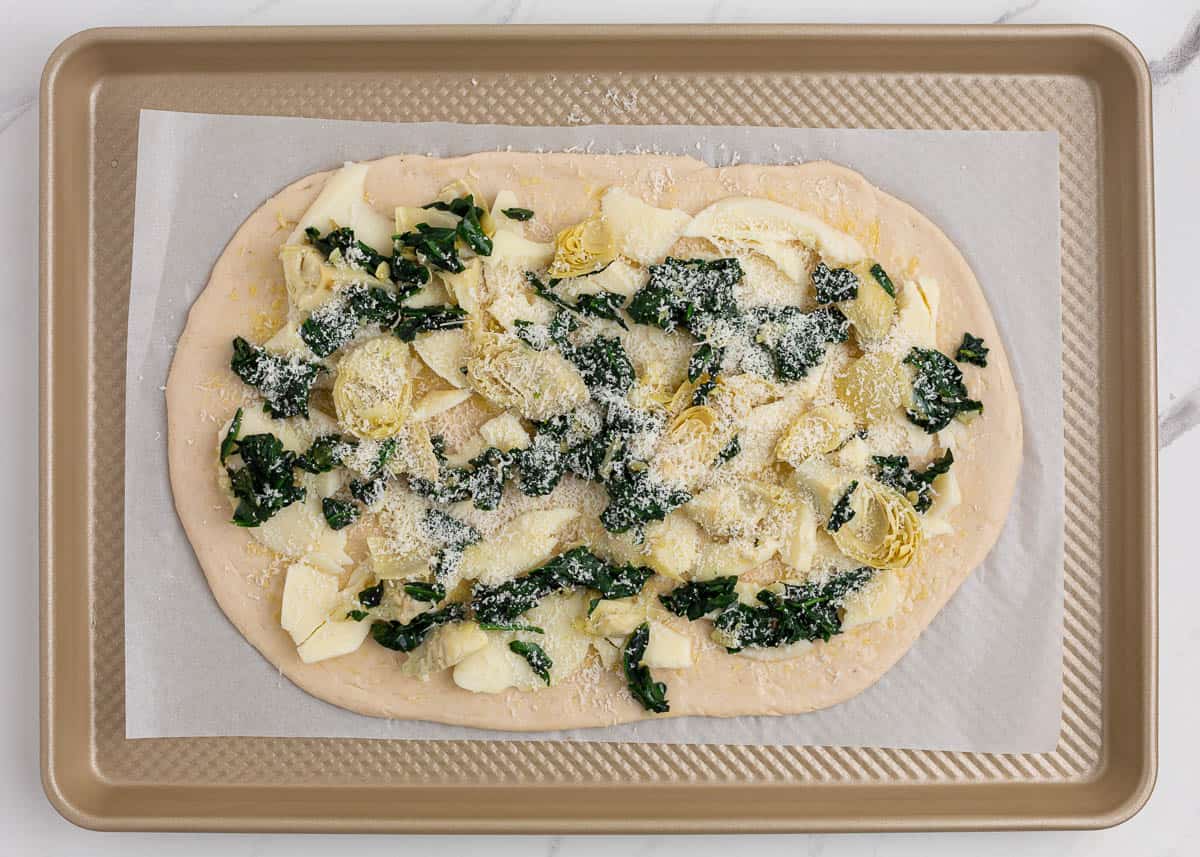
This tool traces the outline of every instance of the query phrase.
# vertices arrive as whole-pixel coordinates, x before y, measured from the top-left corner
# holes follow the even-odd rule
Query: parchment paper
[[[555,739],[706,743],[850,745],[992,752],[1039,752],[1053,749],[1061,726],[1063,463],[1057,135],[1051,132],[958,132],[672,126],[590,126],[546,128],[482,125],[399,124],[141,111],[139,139],[126,392],[125,578],[126,737],[255,736],[542,740]],[[168,480],[164,387],[174,345],[212,266],[242,220],[286,183],[344,162],[407,152],[452,156],[508,147],[517,150],[678,153],[699,157],[714,165],[832,160],[858,170],[879,187],[912,204],[938,224],[965,254],[987,294],[1008,349],[1025,417],[1024,462],[1011,515],[997,545],[905,657],[870,690],[832,709],[788,717],[682,718],[599,729],[526,735],[361,716],[324,703],[291,685],[241,637],[218,609],[174,511]]]

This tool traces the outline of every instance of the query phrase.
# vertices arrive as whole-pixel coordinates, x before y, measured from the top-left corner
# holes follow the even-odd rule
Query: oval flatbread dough
[[[715,169],[690,158],[643,155],[599,156],[563,154],[483,153],[453,160],[398,155],[369,164],[367,195],[379,212],[426,203],[446,184],[467,174],[487,200],[503,189],[520,189],[521,205],[535,210],[541,240],[595,212],[597,189],[618,184],[650,204],[692,213],[729,196],[765,197],[814,214],[857,237],[888,271],[935,278],[942,286],[936,347],[952,355],[965,329],[985,339],[991,349],[986,370],[963,366],[969,390],[986,407],[956,448],[954,472],[965,501],[948,513],[953,535],[931,541],[911,574],[908,597],[891,619],[855,627],[786,661],[763,661],[731,656],[708,639],[709,622],[672,623],[693,637],[696,664],[690,669],[654,671],[669,687],[670,715],[650,715],[628,694],[619,670],[604,669],[592,654],[587,666],[560,685],[534,692],[472,693],[457,687],[446,670],[424,682],[399,670],[404,657],[369,641],[351,655],[311,664],[302,663],[292,639],[279,625],[285,561],[273,555],[230,521],[230,504],[214,479],[216,434],[248,392],[228,368],[231,339],[238,334],[260,343],[286,319],[287,297],[276,252],[330,174],[305,177],[266,202],[240,228],[213,269],[211,280],[192,308],[171,369],[167,387],[170,474],[177,510],[218,604],[241,633],[289,679],[316,697],[364,714],[511,730],[540,730],[601,726],[651,717],[694,715],[726,716],[799,713],[837,704],[869,687],[903,655],[992,546],[1004,524],[1020,463],[1023,434],[1019,404],[1004,348],[981,289],[963,257],[939,229],[915,209],[877,189],[857,173],[827,162],[784,167],[747,165]]]

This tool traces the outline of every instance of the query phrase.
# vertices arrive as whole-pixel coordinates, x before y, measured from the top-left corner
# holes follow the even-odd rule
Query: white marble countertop
[[[1143,812],[1113,831],[765,837],[739,842],[698,837],[433,839],[426,837],[321,837],[236,835],[100,834],[77,829],[57,815],[42,795],[38,772],[37,477],[33,455],[10,456],[13,475],[0,489],[0,540],[10,558],[9,592],[0,602],[0,672],[9,690],[0,712],[0,853],[28,855],[207,855],[316,855],[343,848],[357,855],[419,853],[429,848],[464,853],[486,849],[493,857],[609,854],[702,855],[744,845],[762,855],[1102,855],[1180,855],[1195,853],[1200,814],[1195,770],[1200,769],[1200,737],[1194,727],[1200,704],[1193,646],[1200,644],[1200,579],[1185,548],[1192,500],[1183,493],[1200,466],[1200,340],[1189,328],[1200,320],[1200,291],[1189,249],[1200,233],[1200,168],[1194,136],[1200,129],[1200,12],[1194,0],[1032,0],[840,0],[836,3],[805,3],[794,0],[612,0],[586,4],[572,0],[467,0],[451,5],[400,1],[384,5],[364,0],[208,0],[201,4],[182,0],[0,0],[0,12],[8,23],[0,39],[0,231],[10,249],[37,245],[37,86],[43,62],[56,44],[75,31],[99,25],[188,25],[390,23],[797,22],[1098,23],[1130,36],[1149,60],[1154,84],[1154,111],[1158,272],[1161,477],[1160,666],[1160,767],[1157,788]],[[0,423],[0,449],[36,450],[36,253],[10,251],[16,274],[0,293],[0,364],[9,368],[9,413],[24,416]]]

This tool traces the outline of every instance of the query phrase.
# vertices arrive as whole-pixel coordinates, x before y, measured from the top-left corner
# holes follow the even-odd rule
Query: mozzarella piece
[[[514,449],[527,449],[531,443],[531,437],[520,421],[512,412],[507,411],[482,424],[479,429],[479,434],[488,445],[506,453]]]
[[[845,596],[843,603],[842,631],[883,620],[895,614],[903,599],[905,592],[904,581],[897,572],[892,571],[878,570],[863,587]]]
[[[483,277],[483,265],[479,256],[464,262],[464,270],[458,273],[439,271],[438,276],[449,295],[460,308],[472,314],[477,313],[486,295],[486,290]]]
[[[414,294],[403,300],[403,305],[408,307],[419,308],[434,306],[442,306],[450,302],[450,295],[443,283],[437,279],[433,279]]]
[[[499,584],[535,567],[550,558],[558,542],[558,533],[569,523],[578,517],[579,511],[568,508],[553,508],[527,512],[511,520],[498,535],[469,546],[464,551],[459,568],[464,579],[472,579],[489,586]]]
[[[321,495],[310,486],[305,501],[293,503],[278,512],[262,524],[248,529],[254,538],[272,551],[287,556],[301,558],[324,571],[337,574],[342,567],[351,563],[353,559],[345,552],[347,530],[333,530],[327,525],[321,507]]]
[[[485,269],[504,264],[510,265],[523,271],[540,269],[548,266],[554,256],[554,243],[543,243],[531,241],[513,232],[501,231],[493,235],[493,247],[492,254],[484,259]]]
[[[305,642],[298,646],[297,651],[303,663],[313,663],[349,654],[357,650],[363,643],[370,630],[371,623],[367,621],[356,621],[348,619],[335,620],[331,619],[318,628]]]
[[[789,532],[785,533],[785,540],[779,551],[779,559],[797,571],[807,571],[811,568],[816,549],[817,523],[815,512],[807,502],[797,502],[796,510],[792,519]]]
[[[523,321],[546,325],[552,320],[555,313],[553,305],[541,298],[525,292],[508,292],[497,296],[487,307],[488,312],[508,332],[515,333],[518,327],[517,322]]]
[[[693,663],[692,649],[690,637],[657,622],[651,622],[649,640],[642,659],[642,664],[650,668],[671,669],[689,668]]]
[[[298,352],[306,359],[315,359],[307,345],[301,338],[299,334],[299,326],[295,319],[291,319],[276,331],[262,346],[266,350],[274,354],[287,356]]]
[[[309,439],[294,418],[280,419],[273,419],[263,409],[260,402],[256,401],[243,407],[239,433],[239,438],[256,434],[269,433],[275,435],[287,450],[300,454],[307,450]],[[227,433],[231,423],[231,419],[219,430],[217,440],[218,446]]]
[[[644,265],[661,261],[687,226],[691,218],[686,212],[676,209],[661,209],[648,204],[618,186],[607,190],[600,199],[601,213],[611,232],[617,252],[621,255]]]
[[[700,535],[698,526],[680,509],[667,514],[663,521],[650,524],[645,529],[645,554],[639,563],[647,565],[659,573],[675,579],[681,579],[695,564],[699,548]]]
[[[691,580],[708,580],[719,576],[732,575],[736,576],[747,572],[766,562],[781,546],[780,539],[760,537],[754,540],[744,539],[732,540],[728,542],[708,542],[703,544],[699,552],[696,564],[691,573]]]
[[[433,390],[426,394],[416,406],[410,416],[410,420],[414,422],[420,422],[448,411],[469,399],[473,394],[472,390],[462,389],[453,389],[451,390]]]
[[[940,475],[933,480],[932,486],[934,498],[930,507],[922,517],[922,524],[926,537],[946,535],[954,532],[954,527],[949,521],[950,512],[961,504],[962,493],[956,476],[952,469],[950,472]]]
[[[854,437],[849,440],[838,450],[833,454],[832,458],[837,465],[851,470],[866,470],[870,459],[870,450],[862,438]]]
[[[524,659],[508,650],[506,641],[499,636],[490,635],[486,646],[468,656],[454,666],[452,676],[456,685],[471,692],[495,694],[519,685],[534,675]]]
[[[826,516],[841,497],[854,477],[851,473],[831,465],[822,459],[813,457],[807,460],[796,467],[793,476],[793,484],[800,490],[810,495],[818,512],[822,517]]]
[[[555,287],[556,292],[565,299],[573,301],[582,295],[609,292],[617,294],[628,299],[638,292],[648,281],[648,272],[621,259],[617,259],[601,271],[587,276],[564,279]]]
[[[830,226],[817,216],[770,200],[744,197],[732,197],[720,200],[699,212],[684,231],[684,236],[705,238],[719,244],[722,240],[745,244],[770,257],[768,250],[776,250],[778,243],[796,241],[820,253],[827,262],[834,265],[847,265],[867,258],[866,250],[854,237]]]
[[[434,674],[458,664],[473,654],[485,648],[489,642],[488,636],[475,622],[457,622],[439,626],[430,635],[418,650],[407,659],[402,668],[405,673],[426,679]]]
[[[520,207],[516,196],[513,191],[505,189],[498,192],[491,208],[491,216],[497,232],[510,232],[517,235],[524,235],[521,221],[514,220],[506,216],[503,210]]]
[[[465,330],[457,329],[434,331],[416,338],[413,343],[414,349],[428,368],[456,388],[464,388],[466,384],[466,375],[464,370],[470,351],[470,342]]]
[[[914,280],[905,281],[896,299],[898,310],[898,326],[911,340],[913,344],[929,348],[936,348],[936,327],[938,296],[937,282],[931,278],[924,277]]]
[[[306,229],[313,226],[323,235],[338,227],[348,226],[354,229],[356,238],[384,255],[391,250],[392,221],[371,207],[365,200],[365,181],[369,169],[368,165],[347,162],[340,170],[330,176],[314,201],[301,218],[286,244],[303,244]]]
[[[289,633],[297,644],[301,644],[311,636],[316,629],[324,623],[338,600],[338,577],[318,570],[303,562],[296,562],[287,569],[283,590],[280,625]]]

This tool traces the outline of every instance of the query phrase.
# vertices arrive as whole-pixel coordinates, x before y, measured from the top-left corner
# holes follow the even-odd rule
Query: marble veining
[[[994,19],[991,23],[998,24],[1003,24],[1011,22],[1019,16],[1031,11],[1039,5],[1040,0],[1029,0],[1031,1],[1007,10]]]
[[[1191,19],[1184,33],[1176,45],[1160,58],[1149,61],[1148,65],[1152,81],[1156,85],[1164,85],[1182,72],[1195,61],[1200,52],[1200,12],[1197,12]]]

